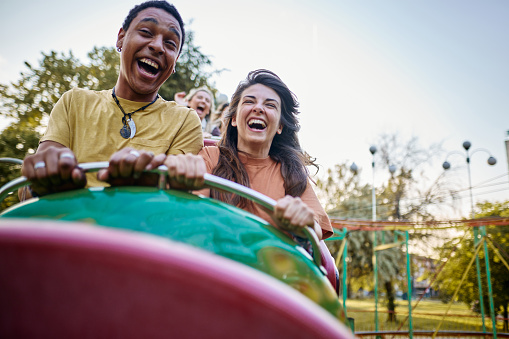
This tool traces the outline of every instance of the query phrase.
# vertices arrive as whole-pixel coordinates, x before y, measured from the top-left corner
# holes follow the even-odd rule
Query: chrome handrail
[[[258,204],[273,213],[276,203],[276,201],[252,189],[226,179],[206,173],[204,177],[205,181],[205,188],[212,188],[221,190],[241,196],[250,200]],[[313,251],[313,261],[322,273],[326,274],[325,268],[321,264],[321,255],[318,236],[311,228],[308,226],[303,228],[304,233],[311,244]],[[0,188],[0,202],[9,194],[20,188],[30,184],[26,177],[22,176],[9,182]],[[102,162],[92,162],[77,164],[81,168],[86,172],[96,172],[102,169],[108,168],[109,164],[107,161]],[[163,180],[160,180],[160,188],[161,182],[165,183],[165,179],[168,170],[166,166],[162,165],[157,168],[147,172],[159,174]],[[0,157],[0,162],[13,162],[11,161],[1,161],[9,158],[1,158]]]

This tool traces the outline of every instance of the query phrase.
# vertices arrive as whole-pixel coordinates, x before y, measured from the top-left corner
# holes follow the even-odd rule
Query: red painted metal
[[[81,224],[30,220],[3,219],[0,224],[0,337],[75,338],[244,338],[353,338],[351,332],[323,309],[298,292],[274,279],[249,267],[189,246],[153,236]]]
[[[215,139],[204,139],[204,146],[215,146],[219,140]]]
[[[509,226],[509,218],[486,218],[478,219],[458,220],[440,221],[418,222],[417,223],[411,222],[378,221],[362,220],[355,220],[351,219],[347,220],[335,219],[331,217],[332,226],[335,228],[341,229],[345,227],[350,230],[362,230],[373,231],[398,229],[399,227],[407,229],[410,228],[415,228],[415,229],[432,227],[438,230],[444,228],[461,227],[496,226]]]

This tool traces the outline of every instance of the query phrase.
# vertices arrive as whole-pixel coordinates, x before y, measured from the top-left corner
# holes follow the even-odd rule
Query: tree
[[[0,84],[0,116],[13,122],[3,130],[0,139],[0,157],[9,157],[21,159],[27,155],[35,152],[40,138],[46,126],[50,112],[63,93],[74,87],[80,87],[95,90],[111,89],[117,81],[120,61],[119,55],[114,48],[96,47],[88,54],[88,61],[85,65],[73,55],[71,50],[68,54],[53,52],[46,54],[44,52],[37,68],[26,62],[27,70],[21,73],[21,79],[9,85]],[[212,70],[212,63],[209,57],[201,52],[200,48],[194,44],[194,34],[190,29],[177,66],[177,72],[160,88],[160,95],[167,100],[173,100],[174,94],[183,90],[187,91],[193,87],[206,85],[214,89],[209,83],[211,76],[221,71]],[[19,176],[19,166],[0,164],[0,186]],[[0,211],[12,205],[19,201],[15,195],[11,195],[7,199],[0,203]]]
[[[418,137],[413,137],[407,141],[402,141],[397,134],[382,134],[375,143],[379,149],[375,156],[379,168],[387,171],[392,164],[396,169],[396,173],[392,174],[387,184],[383,186],[376,201],[381,201],[381,207],[379,215],[382,220],[403,221],[426,221],[433,220],[438,207],[444,203],[446,198],[453,195],[452,191],[444,177],[443,173],[434,179],[430,179],[427,175],[428,170],[433,163],[433,158],[441,152],[441,147],[438,143],[425,148],[419,145]]]
[[[447,186],[441,175],[433,181],[426,180],[426,169],[434,155],[438,154],[440,150],[440,145],[433,145],[428,148],[421,147],[415,137],[407,141],[401,141],[397,134],[389,135],[384,133],[373,143],[378,149],[375,155],[375,162],[378,170],[388,170],[390,165],[394,165],[397,169],[395,173],[391,175],[387,184],[376,190],[377,210],[377,220],[406,221],[424,221],[433,219],[433,210],[437,204],[442,203],[448,194]],[[367,185],[361,185],[348,170],[346,164],[342,164],[335,167],[336,171],[328,170],[328,178],[318,182],[318,186],[321,191],[319,195],[325,202],[327,212],[332,215],[338,215],[342,218],[357,218],[370,219],[371,213],[371,187]],[[402,264],[404,252],[398,248],[393,248],[378,252],[379,281],[386,291],[387,306],[389,311],[389,321],[395,321],[394,313],[395,307],[394,285],[397,281],[398,273],[404,271]],[[361,279],[365,281],[368,276],[372,276],[373,268],[371,264],[373,235],[362,232],[357,232],[349,237],[349,254],[352,268],[350,275],[356,280]],[[378,235],[387,242],[391,242],[395,235],[391,232],[386,231]],[[418,234],[422,241],[431,234]]]
[[[95,68],[81,65],[70,51],[68,55],[51,52],[47,54],[42,53],[43,57],[38,69],[25,62],[28,71],[21,74],[21,79],[10,87],[2,85],[0,89],[0,115],[10,118],[14,121],[3,131],[0,140],[0,157],[11,157],[21,159],[27,155],[35,152],[46,120],[52,108],[60,96],[66,91],[76,86],[87,87],[98,83],[105,78],[94,79],[87,70]],[[1,186],[19,175],[19,171],[12,166],[1,165],[0,170],[1,175],[0,182]],[[0,207],[3,209],[17,202],[17,198],[15,193],[1,203]],[[95,49],[89,55],[96,59],[107,54]]]
[[[212,67],[212,62],[209,56],[203,54],[199,46],[196,46],[194,40],[194,32],[189,29],[186,33],[186,42],[183,48],[176,67],[176,72],[164,83],[160,89],[159,94],[167,100],[173,100],[175,93],[183,91],[189,92],[191,89],[203,86],[208,86],[215,95],[216,93],[215,84],[211,82],[212,77],[219,74],[224,70],[214,70]]]
[[[40,135],[27,125],[19,124],[12,124],[3,130],[0,136],[0,157],[5,157],[21,159],[28,153],[33,153],[37,147]],[[21,166],[12,164],[0,163],[0,186],[1,186],[19,176]],[[17,195],[13,193],[0,203],[0,211],[18,202]]]
[[[371,188],[369,185],[360,185],[360,176],[350,171],[346,163],[337,164],[333,169],[327,169],[327,177],[324,179],[317,179],[317,195],[324,204],[324,208],[330,216],[339,216],[339,218],[362,219],[369,219],[371,211],[371,200],[370,196]],[[348,248],[348,256],[350,260],[348,267],[349,271],[348,278],[348,297],[351,297],[351,291],[361,288],[366,289],[372,287],[372,243],[370,232],[365,231],[347,232]],[[331,253],[337,253],[340,247],[340,243],[335,243],[327,242]]]
[[[471,229],[466,229],[467,234],[462,243],[457,246],[455,254],[447,263],[436,281],[444,302],[449,302],[462,278],[474,254],[474,241]],[[504,331],[508,332],[508,328],[509,290],[509,271],[500,258],[490,248],[489,259],[495,313],[502,313],[504,320]],[[476,311],[480,313],[479,294],[475,264],[466,274],[466,278],[457,295],[457,300],[463,302]],[[486,234],[496,245],[498,252],[506,262],[509,262],[509,226],[494,226],[486,225]],[[476,204],[476,219],[487,217],[509,217],[509,200],[504,202],[484,202]],[[483,293],[484,309],[489,311],[489,300],[486,285],[486,270],[483,247],[480,248],[479,257],[481,279],[484,284]],[[441,253],[443,258],[458,241],[454,239],[438,249]]]

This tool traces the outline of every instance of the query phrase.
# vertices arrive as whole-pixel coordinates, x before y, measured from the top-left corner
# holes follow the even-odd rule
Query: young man
[[[97,91],[75,88],[65,93],[57,103],[51,113],[47,131],[41,139],[37,152],[24,160],[22,172],[31,182],[31,187],[20,191],[20,199],[24,200],[32,195],[39,195],[89,186],[105,185],[104,181],[112,183],[136,184],[144,182],[141,173],[144,169],[152,169],[162,164],[167,156],[199,152],[203,144],[200,120],[193,110],[164,100],[158,96],[159,87],[175,72],[175,66],[185,39],[185,33],[182,19],[176,8],[165,1],[149,1],[134,7],[129,13],[118,34],[116,47],[121,54],[121,62],[118,80],[113,90]],[[81,169],[77,167],[78,163],[110,160],[109,168],[98,173],[85,176]]]

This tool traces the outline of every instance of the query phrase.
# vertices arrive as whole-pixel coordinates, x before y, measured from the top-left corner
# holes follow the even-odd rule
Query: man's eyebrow
[[[152,22],[158,25],[159,23],[156,19],[152,18],[145,18],[140,21],[141,22]]]
[[[159,25],[159,23],[155,18],[151,18],[149,17],[150,18],[145,18],[139,21],[142,22],[151,22],[157,25]],[[179,31],[175,28],[173,27],[169,27],[169,31],[171,31],[175,34],[176,34],[180,42],[181,39],[181,36]]]

